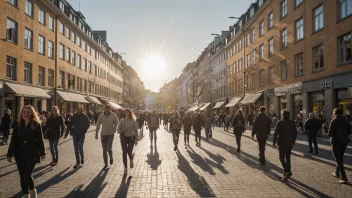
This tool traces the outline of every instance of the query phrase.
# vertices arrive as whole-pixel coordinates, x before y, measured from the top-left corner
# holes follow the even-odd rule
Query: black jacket
[[[318,132],[318,131],[321,127],[321,122],[318,120],[314,118],[312,119],[307,119],[304,125],[304,129],[307,131],[307,135],[310,136],[317,136]]]
[[[232,125],[234,128],[234,134],[239,135],[241,135],[245,130],[245,120],[243,116],[242,118],[239,116],[235,116],[232,121]]]
[[[183,124],[185,130],[190,130],[192,125],[192,121],[191,117],[186,115],[182,120],[182,124]]]
[[[283,146],[284,147],[292,147],[295,143],[295,142],[297,135],[297,130],[295,124],[292,120],[286,119],[288,120],[282,120],[278,121],[278,122],[275,129],[273,141],[273,143],[275,146],[277,141],[279,147]]]
[[[11,139],[11,142],[8,149],[7,157],[13,157],[13,156],[17,159],[22,157],[23,156],[33,155],[35,158],[37,163],[41,162],[40,161],[40,156],[44,156],[45,154],[45,149],[43,141],[42,132],[42,128],[40,124],[36,124],[35,129],[32,129],[30,123],[26,128],[23,123],[20,127],[17,123],[14,126]]]
[[[71,118],[70,123],[68,127],[68,129],[65,135],[65,137],[70,130],[72,132],[70,133],[74,136],[84,136],[87,131],[88,130],[90,126],[90,122],[88,116],[85,114],[84,113],[80,114],[76,113]]]
[[[55,118],[52,116],[49,117],[46,123],[45,128],[47,134],[46,135],[48,139],[57,139],[63,136],[65,130],[65,126],[63,117],[60,115],[59,115]]]
[[[202,118],[200,114],[197,114],[193,119],[193,127],[195,131],[199,130],[197,131],[201,130],[202,124],[203,124],[202,122]]]
[[[267,139],[270,133],[271,125],[271,121],[269,117],[264,113],[260,113],[255,119],[253,123],[252,134],[252,136],[253,138],[255,134],[257,137],[257,139]]]
[[[150,114],[147,118],[147,122],[149,127],[150,127],[151,122],[150,124],[151,118],[153,116],[157,117],[156,118],[156,126],[154,126],[158,128],[160,124],[160,121],[158,115],[154,114]]]
[[[347,145],[349,142],[349,136],[351,133],[351,123],[350,125],[349,121],[345,120],[343,116],[338,116],[333,120],[331,121],[329,129],[328,134],[330,137],[330,143],[332,144],[343,145]]]
[[[1,122],[0,131],[3,130],[9,130],[11,126],[11,119],[10,114],[9,116],[6,112],[5,114],[2,118]]]
[[[254,114],[249,114],[247,117],[247,119],[250,125],[254,124],[253,123],[254,118]],[[258,114],[258,116],[259,116],[259,115]]]

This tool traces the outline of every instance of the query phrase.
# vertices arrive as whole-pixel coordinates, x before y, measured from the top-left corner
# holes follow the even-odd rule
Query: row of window
[[[226,88],[224,84],[223,86],[221,86],[217,88],[212,91],[212,96],[215,97],[221,97],[226,96]]]

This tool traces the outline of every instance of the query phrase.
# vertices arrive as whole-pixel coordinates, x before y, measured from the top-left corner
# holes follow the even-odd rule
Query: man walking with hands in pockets
[[[96,132],[95,139],[98,139],[98,135],[101,128],[101,141],[103,149],[103,157],[105,165],[104,168],[108,168],[108,164],[107,153],[109,154],[110,161],[110,165],[114,164],[113,163],[112,146],[115,132],[116,132],[118,124],[118,120],[116,114],[113,112],[111,112],[111,106],[109,105],[105,105],[105,108],[104,113],[100,114],[97,121]]]

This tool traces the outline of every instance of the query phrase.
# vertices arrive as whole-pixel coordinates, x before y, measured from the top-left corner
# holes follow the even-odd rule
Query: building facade
[[[145,95],[145,102],[144,100],[145,106],[145,111],[152,112],[150,111],[156,110],[156,104],[157,94],[153,92],[149,91],[147,91]]]

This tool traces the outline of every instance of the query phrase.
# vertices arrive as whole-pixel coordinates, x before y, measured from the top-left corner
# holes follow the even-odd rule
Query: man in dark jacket
[[[284,176],[283,180],[285,181],[289,179],[292,175],[291,168],[291,152],[297,136],[297,132],[295,124],[291,119],[290,121],[290,112],[286,110],[282,110],[281,115],[282,119],[277,123],[274,134],[273,145],[275,149],[276,147],[276,143],[278,143],[279,149],[279,158],[282,165],[284,169]]]
[[[265,145],[268,137],[270,133],[271,120],[270,119],[265,113],[266,109],[263,105],[259,109],[260,113],[259,114],[255,119],[253,123],[252,136],[253,140],[254,139],[254,135],[256,135],[259,147],[259,161],[261,165],[265,165],[266,162],[265,157]]]
[[[157,115],[155,110],[153,110],[152,114],[151,114],[147,117],[147,121],[149,130],[150,142],[152,147],[152,142],[154,136],[154,144],[156,145],[157,136],[156,133],[157,129],[161,128],[160,127],[160,123],[159,118]]]
[[[312,147],[312,143],[314,143],[315,150],[315,154],[318,154],[318,144],[316,139],[318,132],[318,131],[321,127],[321,124],[319,120],[315,119],[313,113],[309,113],[309,117],[306,121],[304,125],[304,128],[307,132],[308,139],[309,145],[309,153],[312,153],[313,151]]]
[[[344,183],[348,182],[344,168],[343,161],[343,157],[348,145],[349,141],[349,136],[351,133],[351,125],[348,121],[344,119],[343,114],[343,110],[336,107],[333,111],[333,115],[334,119],[331,121],[329,129],[328,134],[330,137],[330,141],[332,148],[333,154],[337,163],[336,170],[333,174],[335,177],[339,177],[340,178],[339,182]]]
[[[201,132],[202,124],[203,124],[202,122],[202,118],[200,114],[198,113],[200,112],[196,112],[196,114],[194,118],[193,119],[193,128],[195,132],[195,138],[196,144],[197,146],[201,146]]]
[[[252,110],[248,116],[247,115],[247,120],[250,127],[252,127],[254,119],[254,114]]]
[[[11,111],[8,109],[6,109],[5,112],[4,116],[2,118],[0,127],[0,131],[3,132],[3,144],[7,144],[7,142],[8,138],[11,125],[11,119],[10,115]]]
[[[83,107],[82,105],[78,105],[77,112],[72,117],[69,125],[65,135],[65,139],[67,136],[70,130],[73,137],[73,140],[76,159],[76,165],[73,167],[76,169],[82,167],[80,166],[84,164],[84,157],[83,146],[85,138],[85,135],[88,130],[90,126],[90,122],[88,117],[87,115],[83,113]]]

